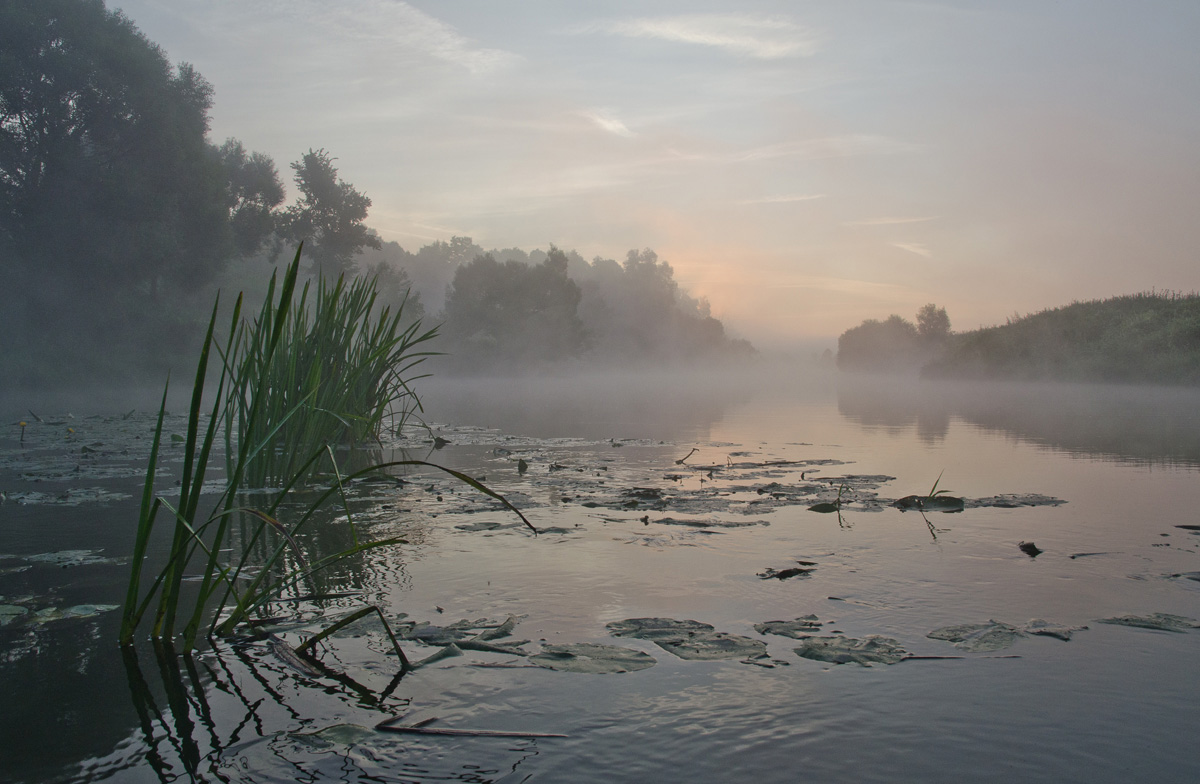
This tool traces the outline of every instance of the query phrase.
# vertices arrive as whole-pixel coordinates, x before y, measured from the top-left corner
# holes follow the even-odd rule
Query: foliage
[[[922,353],[920,336],[916,326],[898,315],[894,314],[884,321],[869,319],[839,336],[837,363],[839,368],[845,370],[857,370],[916,371],[922,363]]]
[[[1200,384],[1200,295],[1151,292],[1073,304],[1011,320],[1008,324],[954,335],[942,356],[929,364],[924,373],[932,377],[1044,379]]]
[[[346,477],[341,474],[331,444],[310,428],[308,420],[326,420],[332,412],[314,407],[324,393],[318,388],[282,403],[274,386],[285,381],[279,370],[302,368],[301,356],[314,347],[314,332],[296,328],[304,300],[295,298],[300,258],[299,250],[276,290],[274,277],[258,319],[249,324],[241,319],[241,297],[233,308],[229,337],[222,350],[214,339],[218,308],[214,305],[196,369],[184,443],[184,464],[176,500],[155,493],[166,401],[164,393],[147,468],[119,641],[127,646],[153,606],[152,638],[172,642],[181,621],[183,650],[193,649],[209,612],[208,633],[227,634],[280,593],[335,562],[373,548],[402,542],[396,539],[360,543],[348,508],[353,544],[342,551],[308,560],[299,546],[297,536],[331,498],[342,497],[344,483],[364,473],[392,466],[417,465],[436,467],[500,501],[520,516],[511,504],[467,475],[420,461],[397,461],[369,467]],[[286,446],[299,450],[294,470],[265,509],[240,507],[239,501],[261,455],[273,453],[288,428],[310,435],[312,440],[289,439]],[[280,519],[279,507],[320,459],[329,459],[334,481],[289,526]],[[143,572],[157,517],[164,509],[175,521],[167,563],[145,588]],[[344,313],[361,313],[359,299],[370,299],[370,282],[347,288],[340,282],[319,292],[314,306]],[[223,426],[226,455],[225,486],[206,515],[199,510],[209,465]],[[380,425],[379,411],[363,410],[352,416],[334,416],[348,431],[371,432]],[[210,416],[203,417],[203,397],[211,382],[208,366],[215,348],[221,359]],[[183,576],[201,561],[200,580],[189,616],[183,597]],[[343,365],[332,378],[353,387],[369,374]],[[251,530],[243,539],[232,536],[234,521]],[[384,382],[411,395],[403,377]],[[383,317],[379,331],[386,336],[396,322]],[[374,363],[376,351],[350,357]],[[395,352],[395,341],[375,342]],[[255,553],[265,547],[266,556],[252,561]],[[379,391],[369,398],[372,405],[384,395]]]
[[[363,224],[372,201],[339,177],[334,158],[323,149],[310,150],[300,160],[290,164],[295,173],[294,180],[300,194],[295,204],[289,207],[281,217],[280,234],[286,240],[309,243],[314,269],[335,275],[355,269],[355,256],[363,247],[380,248],[380,239]]]
[[[74,384],[83,376],[132,373],[189,345],[207,314],[191,308],[189,295],[216,279],[229,258],[258,246],[271,228],[263,211],[274,199],[271,161],[257,153],[249,155],[234,140],[219,149],[207,141],[212,87],[186,62],[176,66],[119,11],[107,11],[102,0],[8,0],[0,5],[0,268],[10,289],[21,293],[0,310],[0,374],[15,383],[41,384],[67,374]]]
[[[916,372],[927,362],[939,353],[950,336],[950,321],[945,309],[930,303],[919,309],[916,324],[894,314],[884,321],[870,319],[842,334],[838,342],[837,366],[844,370],[902,372]]]
[[[950,320],[944,307],[940,308],[933,303],[929,303],[919,309],[916,315],[916,322],[918,334],[925,340],[941,341],[949,337],[951,330]]]
[[[450,350],[477,368],[482,358],[509,366],[570,359],[640,364],[744,356],[754,353],[748,342],[728,339],[721,322],[712,316],[706,301],[693,299],[679,288],[670,265],[651,250],[630,251],[624,264],[599,257],[590,263],[574,252],[565,252],[551,245],[550,250],[527,253],[515,248],[478,255],[471,263],[459,267],[448,293],[445,317]]]
[[[584,345],[583,328],[577,310],[581,295],[578,286],[567,275],[566,255],[552,247],[546,259],[536,266],[510,261],[501,263],[488,253],[457,269],[447,297],[445,312],[447,336],[461,355],[477,366],[481,363],[552,361],[577,355]]]
[[[284,200],[284,189],[273,160],[267,155],[257,152],[247,153],[241,142],[231,137],[217,150],[226,176],[231,228],[236,249],[241,254],[247,256],[257,253],[274,230],[276,222],[276,209]]]
[[[261,312],[252,324],[240,329],[233,355],[228,357],[233,366],[225,423],[228,438],[264,445],[242,468],[246,481],[256,487],[281,484],[296,475],[304,476],[304,465],[322,445],[356,444],[378,438],[384,420],[391,414],[397,427],[419,402],[408,386],[411,371],[430,354],[416,350],[436,335],[437,328],[422,331],[420,321],[407,321],[402,307],[375,309],[375,279],[338,277],[333,283],[319,276],[314,297],[309,307],[310,284],[305,284],[295,304],[282,298],[277,304],[268,293]],[[272,327],[279,318],[284,318],[278,334]]]

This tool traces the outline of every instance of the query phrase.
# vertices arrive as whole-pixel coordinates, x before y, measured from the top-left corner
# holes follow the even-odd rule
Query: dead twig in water
[[[675,463],[677,465],[684,465],[686,460],[690,458],[694,454],[699,450],[696,448],[692,448],[690,452],[683,458],[676,460]]]

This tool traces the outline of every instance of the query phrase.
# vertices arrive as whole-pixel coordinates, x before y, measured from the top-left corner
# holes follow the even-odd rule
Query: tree
[[[214,281],[230,257],[261,245],[276,198],[274,168],[267,156],[249,154],[235,141],[218,149],[207,140],[213,87],[186,62],[176,66],[119,11],[108,11],[101,0],[3,0],[0,4],[0,267],[8,287],[22,295],[0,310],[0,377],[48,380],[57,375],[117,372],[121,359],[169,357],[195,332],[189,298],[177,296]]]
[[[295,204],[288,208],[282,219],[281,234],[285,239],[307,242],[306,251],[315,268],[334,274],[352,271],[355,267],[354,256],[365,247],[380,249],[380,239],[363,224],[372,201],[340,178],[332,156],[323,149],[309,150],[300,160],[290,164],[295,173],[294,180],[301,194]]]
[[[100,0],[10,0],[0,5],[0,229],[19,264],[37,277],[69,277],[86,291],[167,280],[190,286],[214,277],[228,253],[230,237],[224,178],[219,160],[206,140],[212,88],[189,64],[172,67],[160,49],[144,37],[120,11],[108,11]]]
[[[887,371],[907,371],[916,372],[924,362],[917,326],[897,315],[893,315],[883,322],[870,318],[858,326],[844,332],[838,339],[837,365],[841,369]]]
[[[478,365],[505,362],[532,363],[557,360],[577,355],[584,346],[584,332],[577,311],[581,295],[579,287],[567,275],[567,255],[552,246],[544,262],[533,266],[514,260],[499,262],[490,254],[483,254],[458,268],[447,294],[444,316],[446,324],[445,334],[454,345],[454,354]]]
[[[941,341],[948,337],[951,331],[950,321],[945,308],[939,308],[934,303],[929,303],[920,308],[916,315],[918,333],[924,340]]]
[[[228,209],[235,248],[242,255],[249,256],[259,251],[267,239],[274,231],[276,223],[276,208],[283,202],[285,195],[283,186],[273,160],[267,155],[258,152],[248,153],[240,141],[230,137],[218,150],[227,183]]]

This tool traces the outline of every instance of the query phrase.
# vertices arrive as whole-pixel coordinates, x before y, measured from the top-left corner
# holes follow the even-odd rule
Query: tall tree
[[[916,315],[918,332],[923,339],[935,341],[942,341],[951,334],[951,322],[944,307],[940,308],[932,303],[921,306]]]
[[[355,270],[355,255],[365,247],[380,249],[380,239],[363,224],[372,201],[339,177],[334,158],[323,149],[309,150],[300,160],[290,164],[295,173],[294,180],[300,194],[295,204],[288,208],[282,220],[281,234],[285,239],[308,242],[306,251],[314,267],[334,275]]]
[[[8,0],[0,5],[0,229],[20,265],[41,275],[69,276],[89,290],[166,279],[190,286],[213,276],[228,253],[230,240],[225,180],[218,157],[206,140],[212,88],[189,64],[176,67],[120,11],[108,11],[101,0]]]
[[[238,253],[249,256],[257,252],[275,229],[277,207],[283,202],[285,195],[283,186],[273,160],[267,155],[257,152],[248,153],[240,141],[230,138],[218,150],[227,183],[227,202],[234,244]]]

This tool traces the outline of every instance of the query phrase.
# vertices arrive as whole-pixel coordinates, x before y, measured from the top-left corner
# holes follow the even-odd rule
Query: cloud
[[[743,200],[737,202],[738,204],[747,205],[769,204],[790,203],[808,201],[827,198],[825,194],[807,194],[805,195],[796,195],[774,196]]]
[[[909,153],[921,150],[920,146],[883,136],[867,134],[852,134],[850,135],[791,141],[749,149],[732,155],[732,161],[743,162],[789,157],[805,159],[819,159],[868,155]]]
[[[291,0],[284,2],[270,3],[279,14],[286,14],[302,24],[306,33],[321,40],[315,51],[328,50],[331,42],[340,40],[341,45],[349,45],[357,55],[423,56],[461,67],[474,74],[493,72],[521,59],[516,55],[503,50],[480,47],[449,25],[402,0],[342,0],[337,3],[317,2],[313,0]]]
[[[581,33],[597,31],[637,38],[646,38],[714,47],[736,55],[762,59],[777,59],[812,55],[817,51],[818,37],[809,29],[784,19],[772,17],[758,17],[736,14],[709,14],[666,17],[646,17],[597,23],[580,28]]]
[[[606,111],[599,110],[582,112],[582,116],[589,120],[603,130],[618,136],[629,138],[636,135],[620,120],[610,116]]]
[[[924,244],[918,243],[910,243],[892,242],[892,246],[926,258],[932,258],[932,254]]]
[[[884,226],[908,224],[926,222],[938,220],[941,216],[926,216],[922,217],[885,217],[844,222],[843,225],[848,226]]]

